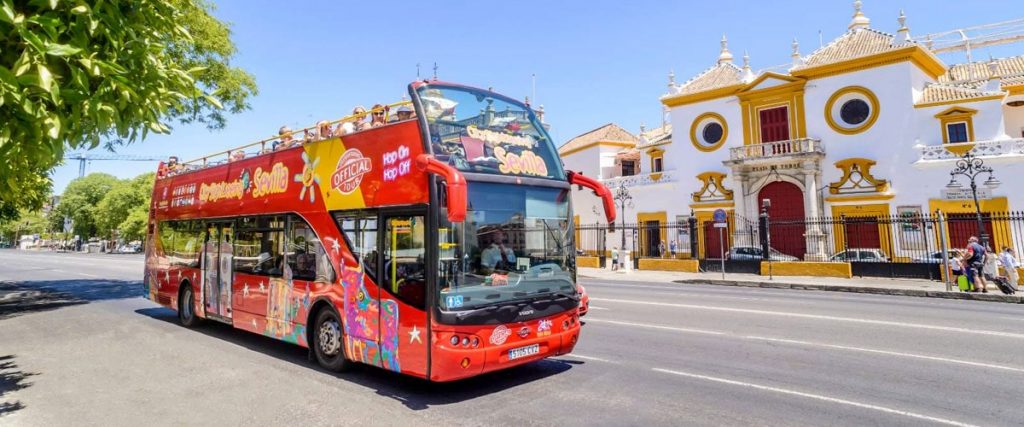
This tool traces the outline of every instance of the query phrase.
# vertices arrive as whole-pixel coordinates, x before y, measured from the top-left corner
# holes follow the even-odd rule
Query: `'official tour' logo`
[[[372,166],[369,158],[364,157],[362,153],[357,149],[352,148],[345,151],[338,161],[336,170],[331,177],[331,184],[332,188],[339,191],[343,194],[350,194],[358,188],[361,182],[363,175],[371,171]]]

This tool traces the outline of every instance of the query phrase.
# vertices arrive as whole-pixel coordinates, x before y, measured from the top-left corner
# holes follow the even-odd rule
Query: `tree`
[[[228,27],[210,14],[213,7],[204,0],[135,0],[127,3],[95,0],[0,0],[0,124],[0,217],[11,217],[23,208],[38,208],[50,186],[46,173],[62,160],[65,149],[112,148],[144,139],[149,132],[169,133],[169,122],[200,122],[213,129],[224,127],[224,112],[235,113],[249,108],[248,99],[257,92],[253,76],[229,63],[235,52]]]
[[[94,210],[98,232],[102,236],[109,236],[110,231],[116,229],[120,230],[121,225],[134,213],[137,217],[141,211],[144,225],[148,216],[151,194],[155,178],[155,173],[146,173],[129,180],[118,181],[105,195],[96,206]],[[135,231],[129,226],[128,230]]]
[[[109,229],[99,230],[97,226],[97,206],[112,189],[119,184],[118,179],[112,175],[100,173],[93,173],[84,177],[71,181],[64,192],[58,205],[51,213],[51,226],[58,221],[62,224],[64,217],[73,219],[73,232],[85,239],[101,234],[108,235]]]
[[[17,240],[21,235],[36,234],[43,234],[49,229],[47,221],[39,211],[34,211],[22,210],[17,213],[16,218],[0,221],[0,241],[12,242],[16,244]]]

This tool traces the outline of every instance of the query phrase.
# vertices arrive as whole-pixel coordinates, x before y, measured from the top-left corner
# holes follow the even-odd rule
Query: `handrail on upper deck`
[[[305,133],[315,129],[318,130],[319,126],[315,124],[308,127],[292,131],[284,135],[277,135],[244,145],[223,151],[217,152],[185,162],[180,163],[181,167],[193,166],[197,165],[203,167],[207,166],[209,159],[222,155],[229,157],[233,152],[242,151],[255,146],[259,146],[260,153],[256,155],[261,155],[266,153],[266,143],[277,140],[286,135],[290,135],[293,139],[297,133]],[[375,109],[371,109],[359,114],[353,114],[328,122],[327,126],[335,126],[340,123],[361,119],[378,111],[385,111],[385,124],[390,118],[390,110],[401,105],[412,105],[411,101],[406,100],[385,105]]]

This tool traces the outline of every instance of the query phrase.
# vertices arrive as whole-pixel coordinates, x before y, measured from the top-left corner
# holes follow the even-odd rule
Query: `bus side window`
[[[321,243],[313,231],[302,218],[294,215],[290,217],[289,233],[287,237],[289,242],[286,248],[286,259],[295,279],[333,283],[335,278],[333,268]]]
[[[336,213],[335,218],[342,230],[347,245],[351,250],[352,255],[374,282],[377,283],[377,263],[378,259],[377,248],[377,215],[362,213],[347,214],[343,213]]]

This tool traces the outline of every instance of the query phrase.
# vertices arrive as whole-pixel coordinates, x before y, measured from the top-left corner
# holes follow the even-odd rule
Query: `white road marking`
[[[700,329],[672,327],[660,325],[598,319],[588,319],[587,322],[604,323],[620,325],[698,334],[724,336],[740,339],[774,342],[797,345],[884,355],[933,361],[983,368],[1002,370],[1020,373],[1024,373],[1024,368],[1003,365],[979,363],[952,358],[891,351],[886,350],[840,345],[797,340],[749,335],[739,335],[726,332]]]
[[[902,322],[855,318],[808,314],[737,308],[708,306],[690,304],[668,303],[645,301],[601,298],[591,298],[592,301],[600,301],[618,303],[668,307],[750,314],[797,318],[877,325],[886,326],[940,331],[1018,339],[1024,339],[1024,334],[995,331],[980,330],[943,326]]]
[[[608,310],[608,308],[602,307],[593,306],[589,306],[589,309],[598,310]]]
[[[842,350],[879,354],[900,357],[935,361],[977,367],[1011,371],[1013,372],[1024,373],[1024,368],[1020,368],[1003,365],[980,363],[950,358],[924,355],[866,348],[829,344],[819,343],[804,341],[766,337],[754,336],[743,336],[747,339],[766,341],[808,346],[819,347]]]
[[[800,397],[832,403],[844,405],[923,420],[946,425],[966,427],[975,427],[975,425],[967,423],[886,407],[816,394],[809,393],[769,386],[686,372],[659,368],[652,368],[653,371],[684,377],[755,389],[758,390]]]
[[[668,330],[672,331],[711,335],[729,335],[724,332],[698,329],[674,327],[639,323],[598,319],[587,319],[586,322],[606,323],[627,326],[640,327],[653,329]]]
[[[586,360],[601,362],[614,364],[618,364],[620,362],[617,362],[605,359],[590,356],[586,356],[573,353],[568,354],[564,357],[569,357],[581,359]]]

